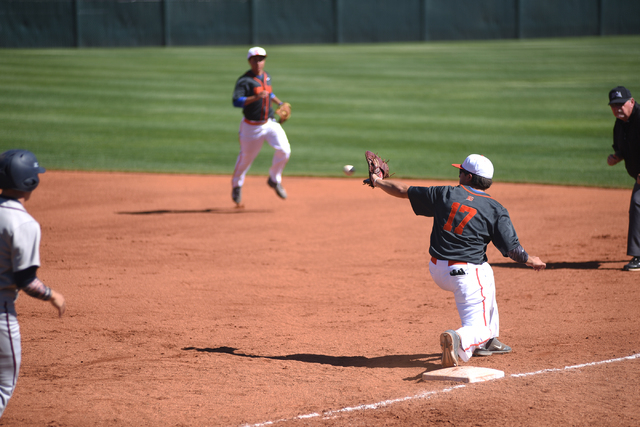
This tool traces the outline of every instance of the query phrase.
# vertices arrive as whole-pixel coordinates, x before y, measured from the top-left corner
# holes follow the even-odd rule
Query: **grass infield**
[[[398,178],[457,179],[449,164],[462,161],[468,153],[482,153],[492,160],[496,168],[495,181],[544,183],[629,188],[633,182],[622,166],[608,167],[605,159],[611,151],[613,116],[607,105],[609,89],[623,84],[640,98],[640,36],[550,39],[338,45],[295,45],[265,46],[269,55],[265,69],[271,74],[275,94],[293,105],[292,119],[284,125],[294,151],[284,174],[302,176],[343,176],[342,165],[356,164],[356,175],[364,176],[364,150],[372,150],[389,159],[391,168]],[[34,152],[47,169],[231,174],[238,151],[237,132],[242,110],[233,107],[230,100],[236,79],[249,68],[246,59],[247,46],[223,47],[96,49],[0,49],[0,150],[23,147]],[[272,148],[265,146],[249,173],[265,176],[271,160]]]

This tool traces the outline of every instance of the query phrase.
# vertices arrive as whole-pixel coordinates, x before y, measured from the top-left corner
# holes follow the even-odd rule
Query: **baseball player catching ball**
[[[287,199],[287,193],[281,184],[283,171],[290,157],[291,149],[286,134],[281,125],[290,115],[290,105],[281,101],[272,91],[271,77],[264,69],[267,55],[265,49],[258,47],[252,47],[248,52],[247,58],[251,68],[237,80],[233,95],[233,106],[242,108],[244,117],[240,125],[239,134],[240,152],[237,159],[232,179],[232,199],[239,206],[242,199],[242,188],[246,174],[260,151],[265,140],[275,150],[267,184],[274,189],[277,195],[283,199]],[[282,106],[279,110],[279,122],[274,118],[274,111],[271,106],[273,101]]]
[[[503,255],[538,270],[544,269],[547,265],[537,257],[528,255],[521,245],[506,209],[498,202],[485,192],[491,185],[494,171],[491,161],[484,156],[473,154],[467,157],[462,164],[453,164],[459,171],[459,186],[410,187],[396,181],[384,179],[389,176],[387,163],[371,152],[366,152],[370,178],[364,182],[395,197],[409,199],[415,214],[434,218],[430,241],[430,274],[439,287],[454,294],[462,326],[458,329],[444,331],[440,337],[443,367],[459,366],[460,360],[467,362],[473,355],[486,356],[511,352],[511,348],[499,341],[499,319],[493,271],[487,260],[486,251],[489,241],[493,243]]]
[[[0,417],[15,389],[21,362],[21,338],[17,316],[14,305],[20,290],[33,297],[50,302],[58,311],[59,316],[63,315],[66,306],[64,296],[43,284],[36,275],[40,262],[39,248],[41,235],[40,225],[28,214],[23,205],[30,199],[32,192],[39,184],[38,174],[46,171],[38,165],[35,155],[25,150],[10,150],[0,155],[0,187],[3,191],[0,195]]]

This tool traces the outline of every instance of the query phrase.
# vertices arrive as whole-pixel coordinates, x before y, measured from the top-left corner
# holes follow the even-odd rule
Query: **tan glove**
[[[275,112],[278,116],[279,117],[278,121],[281,125],[282,124],[288,120],[290,118],[291,114],[291,104],[287,102],[284,102]]]

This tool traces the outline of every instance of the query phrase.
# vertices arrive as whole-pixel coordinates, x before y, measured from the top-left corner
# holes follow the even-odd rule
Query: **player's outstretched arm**
[[[373,175],[373,187],[382,189],[386,193],[395,197],[402,198],[408,198],[408,192],[409,186],[393,180],[385,180]]]
[[[536,271],[538,271],[546,268],[546,263],[542,262],[539,257],[533,256],[529,256],[527,262],[526,260],[526,265],[530,266],[531,267]]]

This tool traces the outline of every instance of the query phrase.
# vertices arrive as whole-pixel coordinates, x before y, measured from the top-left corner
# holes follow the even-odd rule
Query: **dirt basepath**
[[[21,294],[17,305],[23,338],[23,361],[18,384],[0,425],[53,426],[233,426],[280,421],[277,425],[399,426],[424,425],[638,425],[640,358],[569,369],[564,368],[640,354],[640,273],[624,272],[629,190],[495,184],[489,193],[508,207],[524,248],[548,262],[548,270],[537,273],[503,258],[493,247],[488,254],[496,276],[502,340],[514,348],[513,354],[473,359],[468,364],[504,370],[505,379],[453,389],[454,382],[422,383],[422,372],[440,368],[439,333],[460,326],[452,296],[436,287],[427,271],[430,219],[414,216],[408,202],[362,186],[358,178],[333,179],[285,178],[289,201],[279,200],[262,177],[249,177],[244,189],[245,209],[236,210],[230,200],[230,177],[204,176],[47,172],[27,207],[43,228],[41,279],[68,297],[68,315],[58,320],[51,306]],[[440,185],[454,182],[414,181],[415,185]],[[523,378],[512,375],[555,369]]]

